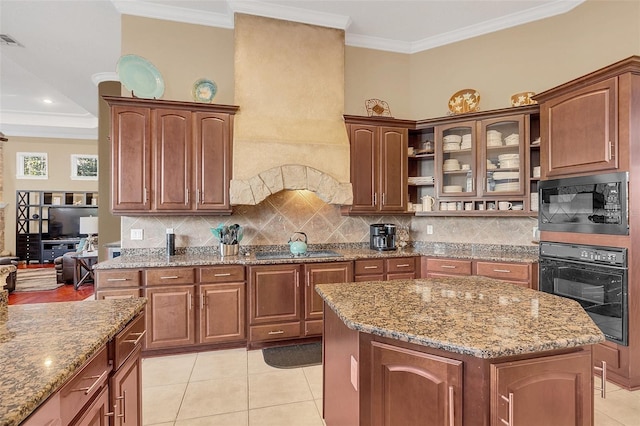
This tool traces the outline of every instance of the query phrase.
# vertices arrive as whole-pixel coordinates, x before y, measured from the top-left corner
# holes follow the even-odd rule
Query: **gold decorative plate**
[[[462,89],[450,97],[448,105],[451,114],[458,114],[479,111],[480,93],[474,89]]]
[[[511,96],[511,106],[514,107],[536,104],[538,102],[532,99],[536,92],[520,92],[522,93],[517,93]]]
[[[388,105],[385,101],[377,99],[369,99],[365,101],[366,109],[369,117],[374,116],[378,116],[391,117],[390,109]]]

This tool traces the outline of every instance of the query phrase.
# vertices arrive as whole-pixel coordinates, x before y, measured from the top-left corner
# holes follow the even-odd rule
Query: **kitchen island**
[[[99,394],[108,397],[107,379],[124,364],[125,356],[132,362],[139,357],[139,350],[133,342],[108,348],[109,344],[122,334],[128,324],[135,322],[144,326],[144,321],[135,321],[143,310],[147,299],[137,299],[70,302],[0,306],[0,426],[11,426],[20,424],[33,412],[44,404],[54,412],[53,418],[67,424],[64,419],[68,417],[72,419],[81,413],[86,397],[87,405],[98,400]],[[78,371],[90,372],[94,366],[105,369],[97,379],[75,383]],[[74,385],[68,395],[57,392],[71,381]],[[46,425],[46,421],[29,419],[33,425]],[[83,392],[76,392],[75,384],[80,388],[86,388]],[[114,362],[113,357],[122,359],[123,363]],[[114,407],[111,403],[105,407]],[[126,338],[131,339],[129,333]]]
[[[604,341],[604,335],[576,302],[484,277],[461,277],[317,285],[316,290],[324,299],[324,417],[327,425],[491,425],[593,425],[593,382],[591,345]]]

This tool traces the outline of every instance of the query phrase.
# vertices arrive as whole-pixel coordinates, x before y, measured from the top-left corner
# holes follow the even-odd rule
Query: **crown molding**
[[[230,8],[235,13],[240,13],[290,21],[314,25],[344,30],[348,28],[351,23],[351,16],[334,14],[291,7],[284,6],[249,0],[226,0]]]
[[[120,81],[118,74],[115,72],[99,72],[101,73],[96,73],[91,76],[92,81],[96,87],[101,83],[107,81]]]
[[[217,27],[231,29],[234,27],[233,13],[222,14],[204,11],[171,6],[154,3],[148,3],[143,1],[119,0],[111,0],[114,6],[119,13],[129,15],[172,21]]]
[[[75,139],[98,140],[98,128],[85,128],[69,127],[30,125],[24,125],[6,124],[2,123],[1,126],[6,136],[11,137],[33,137],[53,139]]]

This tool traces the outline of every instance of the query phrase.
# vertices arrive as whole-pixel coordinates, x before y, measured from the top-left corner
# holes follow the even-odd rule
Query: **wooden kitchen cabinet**
[[[323,308],[324,302],[314,289],[317,284],[340,283],[352,282],[353,270],[352,262],[332,262],[330,263],[316,263],[304,264],[303,268],[305,280],[304,301],[304,336],[322,335],[323,325]]]
[[[472,275],[472,260],[439,258],[426,258],[426,267],[425,276],[428,278],[446,276],[465,276]]]
[[[123,365],[113,374],[110,384],[111,395],[111,405],[114,415],[114,426],[142,426],[142,372],[141,345],[136,345],[134,350]]]
[[[147,309],[147,330],[146,349],[159,349],[173,347],[182,347],[194,345],[196,341],[196,335],[194,311],[195,284],[187,285],[176,284],[171,286],[148,287],[144,292],[148,300]]]
[[[349,209],[349,213],[358,214],[377,212],[406,212],[407,198],[407,169],[408,127],[407,123],[397,120],[368,119],[363,117],[355,117],[345,116],[350,140],[351,164],[351,181],[353,188],[353,203]]]
[[[546,92],[539,95],[541,106],[541,135],[542,139],[541,160],[541,172],[542,178],[591,172],[616,171],[619,167],[618,112],[618,77],[613,77],[586,86],[582,84],[555,96],[547,96]]]
[[[186,212],[198,214],[230,214],[231,210],[228,191],[231,174],[231,147],[233,116],[239,107],[223,105],[209,105],[184,102],[151,100],[135,98],[104,97],[111,107],[112,173],[112,211],[116,214],[136,213],[171,214]]]
[[[591,426],[593,409],[591,351],[587,350],[574,353],[501,363],[491,364],[491,426],[498,426],[506,424],[522,426],[552,425],[557,426]]]
[[[381,281],[385,280],[385,263],[384,259],[359,259],[354,262],[354,282],[369,281]]]
[[[360,259],[355,261],[354,265],[354,282],[367,281],[381,281],[397,279],[412,279],[416,278],[416,257],[402,257],[400,258],[376,259]]]
[[[538,265],[533,263],[498,262],[484,261],[474,261],[475,269],[474,275],[479,275],[498,279],[509,282],[516,285],[527,288],[538,289]]]
[[[98,396],[90,405],[78,421],[73,423],[74,426],[109,426],[110,409],[109,398],[109,389],[105,386]],[[39,426],[46,425],[48,424],[43,423]],[[61,426],[61,423],[57,424]]]
[[[372,426],[389,426],[400,425],[407,426],[418,425],[423,426],[462,425],[462,391],[463,365],[462,361],[447,358],[373,341],[372,346],[371,387],[370,393]]]
[[[264,265],[252,266],[248,267],[249,299],[249,339],[250,343],[258,341],[279,340],[300,337],[301,315],[300,278],[300,264],[283,264],[281,265]]]

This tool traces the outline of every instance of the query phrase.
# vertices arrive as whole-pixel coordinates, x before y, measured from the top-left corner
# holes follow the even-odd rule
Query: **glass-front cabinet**
[[[523,195],[525,190],[525,161],[527,138],[524,115],[481,120],[479,128],[480,145],[482,153],[479,159],[479,184],[481,196]]]
[[[475,197],[477,193],[476,177],[477,169],[477,150],[476,121],[468,121],[436,127],[436,146],[437,194],[439,199],[446,198]]]

